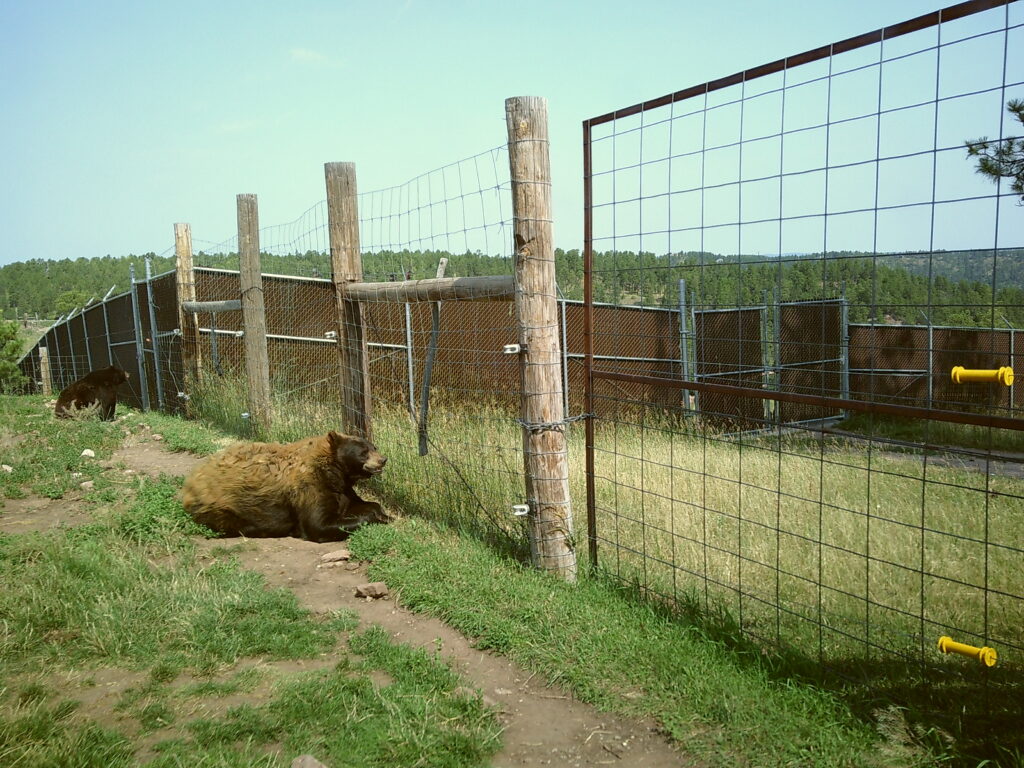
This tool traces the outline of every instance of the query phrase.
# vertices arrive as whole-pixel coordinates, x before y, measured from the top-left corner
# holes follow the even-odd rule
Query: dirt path
[[[337,567],[321,567],[321,555],[339,549],[338,543],[319,544],[293,538],[200,541],[201,554],[229,542],[240,543],[235,554],[243,565],[264,575],[270,584],[290,589],[304,606],[315,612],[330,612],[345,608],[355,610],[364,624],[379,624],[389,631],[396,640],[417,647],[435,649],[484,694],[485,701],[501,711],[504,749],[491,761],[496,768],[519,766],[597,766],[616,765],[655,768],[684,765],[683,759],[658,732],[654,722],[632,720],[601,712],[576,700],[562,690],[549,686],[502,657],[474,649],[466,638],[438,620],[409,612],[392,598],[373,601],[354,597],[355,587],[368,581],[365,564],[347,563]],[[194,456],[168,452],[148,435],[134,436],[110,460],[110,472],[185,475],[199,460]],[[28,499],[12,508],[11,501],[0,521],[9,533],[86,522],[89,516],[64,499],[56,502]]]

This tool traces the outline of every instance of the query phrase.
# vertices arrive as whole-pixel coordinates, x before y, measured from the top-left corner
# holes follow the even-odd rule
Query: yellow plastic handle
[[[1014,379],[1013,367],[1005,366],[996,369],[967,369],[962,366],[955,366],[951,372],[952,381],[958,384],[972,382],[981,382],[998,383],[1007,386],[1012,386]]]
[[[976,659],[989,667],[995,666],[997,662],[997,652],[992,647],[977,647],[957,642],[950,637],[946,636],[941,636],[938,641],[938,647],[941,652],[946,653],[954,653]]]

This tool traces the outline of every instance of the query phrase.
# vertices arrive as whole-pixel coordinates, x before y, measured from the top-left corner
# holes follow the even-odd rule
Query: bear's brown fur
[[[61,392],[56,403],[55,414],[58,418],[70,418],[75,412],[97,405],[101,420],[110,421],[114,419],[116,407],[118,386],[128,380],[128,373],[112,365],[105,369],[90,372],[82,378],[75,381]]]
[[[379,504],[362,500],[353,489],[354,483],[382,472],[387,460],[365,439],[332,431],[325,436],[311,437],[288,444],[270,443],[239,443],[216,454],[198,466],[186,480],[182,496],[185,509],[200,524],[227,536],[268,537],[292,536],[318,542],[342,540],[363,523],[389,521]]]

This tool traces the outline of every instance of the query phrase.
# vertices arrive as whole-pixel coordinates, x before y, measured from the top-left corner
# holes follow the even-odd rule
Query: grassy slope
[[[312,751],[331,765],[407,766],[420,759],[437,766],[481,766],[500,744],[497,719],[449,668],[427,653],[392,643],[379,628],[356,633],[352,615],[314,616],[303,610],[288,590],[268,589],[260,576],[244,570],[225,553],[210,563],[196,559],[193,537],[199,534],[176,500],[179,481],[138,479],[125,488],[101,473],[99,465],[120,442],[124,423],[75,421],[58,424],[43,411],[41,398],[0,398],[0,446],[14,473],[3,473],[2,495],[15,498],[35,489],[58,499],[84,478],[95,478],[96,489],[87,499],[98,522],[77,528],[0,537],[0,723],[0,765],[45,765],[105,768],[138,764],[140,754],[155,766],[242,766],[287,764],[291,756]],[[200,703],[242,690],[243,661],[322,658],[327,653],[337,660],[333,667],[296,675],[268,675],[257,703],[237,705],[214,717],[196,717]],[[99,670],[142,680],[121,694],[117,727],[98,723],[77,705]],[[151,420],[168,433],[168,441],[211,450],[219,435],[160,417]],[[375,685],[373,672],[386,672],[392,683]],[[187,688],[173,684],[184,675],[200,682]],[[95,460],[79,456],[84,446],[96,450]],[[136,752],[144,741],[151,744],[152,754]]]
[[[656,718],[685,751],[718,765],[910,765],[949,760],[962,765],[977,765],[957,751],[944,755],[948,742],[913,725],[881,695],[876,704],[852,712],[839,696],[802,681],[782,660],[753,648],[728,627],[702,617],[687,620],[642,603],[610,584],[584,579],[575,588],[550,581],[471,539],[414,518],[390,527],[365,529],[352,542],[358,553],[374,560],[375,573],[389,582],[409,607],[438,615],[486,647],[494,649],[561,684],[581,698],[608,709]],[[142,416],[164,434],[168,445],[207,454],[223,443],[224,435],[156,414]],[[436,495],[441,501],[453,492],[431,488],[433,470],[392,452],[390,472],[403,477],[396,498]],[[224,749],[223,735],[239,724],[227,718],[222,729],[166,745],[167,755],[181,756],[177,750],[202,749],[211,756]],[[254,733],[273,737],[277,715],[270,711],[244,714]],[[122,525],[121,537],[140,527],[144,531],[164,525],[142,514],[133,525]],[[988,744],[981,753],[1001,756],[1005,766],[1020,763],[996,744]],[[136,707],[140,718],[159,714],[162,697]],[[384,439],[404,444],[404,430]],[[66,451],[71,460],[79,443]]]
[[[924,753],[886,742],[827,692],[792,680],[773,679],[767,660],[745,654],[694,624],[679,621],[649,605],[637,603],[607,584],[586,579],[571,587],[499,557],[483,545],[453,536],[423,521],[407,519],[396,526],[364,528],[351,539],[355,554],[374,560],[371,573],[398,589],[403,605],[436,615],[474,639],[479,647],[493,649],[561,684],[585,701],[626,714],[655,717],[687,753],[713,760],[714,765],[910,765],[928,760]]]

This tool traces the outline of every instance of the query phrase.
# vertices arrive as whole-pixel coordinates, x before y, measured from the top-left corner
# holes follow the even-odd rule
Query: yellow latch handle
[[[946,636],[941,636],[938,641],[938,647],[941,652],[946,653],[954,653],[976,659],[989,667],[995,666],[997,662],[997,653],[994,648],[986,647],[977,647],[957,642]]]
[[[970,382],[981,382],[998,383],[1008,386],[1012,386],[1014,379],[1013,367],[1005,366],[995,370],[989,369],[967,369],[962,366],[955,366],[951,372],[952,381],[958,384]]]

